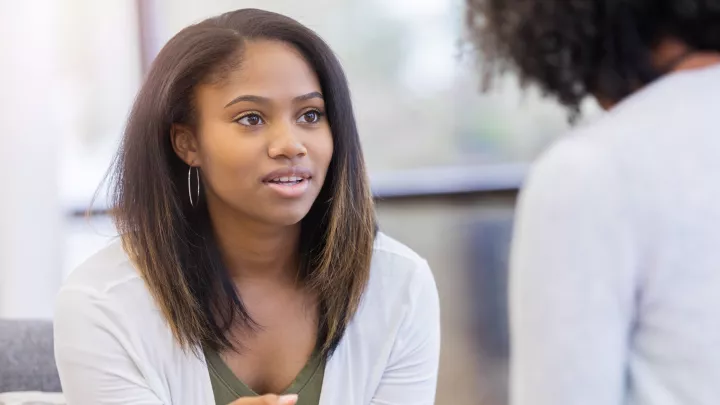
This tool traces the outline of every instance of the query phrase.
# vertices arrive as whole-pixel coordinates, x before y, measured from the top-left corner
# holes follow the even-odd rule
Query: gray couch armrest
[[[27,391],[61,392],[61,386],[54,358],[52,322],[37,320],[0,320],[0,392]]]

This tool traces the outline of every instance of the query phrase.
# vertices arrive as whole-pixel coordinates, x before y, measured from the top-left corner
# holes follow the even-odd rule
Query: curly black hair
[[[656,79],[665,72],[651,64],[651,52],[662,39],[671,38],[681,41],[691,49],[697,51],[720,51],[720,0],[466,0],[468,6],[466,20],[470,38],[480,51],[486,79],[506,70],[513,70],[518,73],[522,84],[537,83],[546,94],[554,96],[574,114],[579,113],[579,105],[586,96],[593,95],[612,100],[621,100],[639,87]]]

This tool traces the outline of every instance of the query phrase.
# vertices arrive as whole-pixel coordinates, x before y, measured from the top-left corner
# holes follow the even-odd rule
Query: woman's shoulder
[[[116,240],[111,243],[91,256],[73,271],[64,282],[61,291],[69,289],[79,289],[87,291],[93,291],[100,294],[104,294],[118,287],[122,288],[128,284],[134,284],[138,281],[142,284],[140,276],[132,264],[123,248],[120,240]]]
[[[426,260],[413,250],[404,244],[381,232],[378,232],[374,243],[371,276],[380,276],[401,281],[418,278],[432,278],[432,274]]]
[[[151,316],[158,312],[155,308],[154,302],[142,279],[123,248],[121,243],[118,239],[94,254],[72,272],[64,282],[56,298],[56,317],[62,317],[63,313],[71,314],[76,313],[110,313],[121,314],[142,313]]]
[[[424,341],[433,341],[439,334],[439,297],[433,274],[426,260],[408,247],[384,234],[378,233],[376,238],[369,281],[365,291],[361,305],[346,332],[344,341],[354,343],[345,345],[345,347],[355,348],[354,356],[370,356],[372,361],[390,361],[389,356],[399,339],[406,343],[419,337],[433,336]]]
[[[107,389],[107,384],[123,385],[130,378],[128,395],[141,395],[138,390],[132,391],[132,385],[142,383],[142,391],[158,397],[157,402],[170,403],[169,398],[181,394],[207,398],[207,391],[200,389],[210,384],[205,378],[207,370],[201,360],[191,351],[186,351],[175,340],[171,330],[154,301],[142,278],[118,241],[97,252],[71,273],[61,288],[55,303],[54,330],[55,352],[61,374],[64,378],[76,378],[80,376],[90,376],[89,384],[100,382],[104,385],[96,389]],[[96,364],[108,365],[107,373],[97,372]],[[202,403],[197,400],[189,399],[187,403]],[[126,393],[115,393],[119,398]],[[113,381],[111,374],[119,378]]]
[[[375,255],[385,256],[387,260],[387,256],[404,261],[416,263],[424,262],[425,260],[417,253],[407,246],[393,238],[378,230],[374,243],[373,250]]]
[[[374,244],[370,278],[366,292],[366,301],[377,303],[400,300],[412,303],[419,299],[427,298],[427,295],[437,295],[433,274],[426,260],[410,248],[400,242],[379,231]]]

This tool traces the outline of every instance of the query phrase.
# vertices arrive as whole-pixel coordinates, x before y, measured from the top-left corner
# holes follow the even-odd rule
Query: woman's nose
[[[294,132],[297,130],[290,125],[281,125],[283,126],[278,126],[272,135],[272,139],[269,145],[268,154],[272,159],[283,157],[290,159],[293,159],[307,155],[307,149]]]

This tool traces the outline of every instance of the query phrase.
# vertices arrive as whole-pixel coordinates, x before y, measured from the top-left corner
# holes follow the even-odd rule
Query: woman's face
[[[195,93],[195,103],[197,111],[197,132],[193,133],[187,128],[174,127],[173,138],[175,149],[185,162],[201,169],[205,197],[211,210],[229,211],[259,222],[275,225],[289,225],[298,223],[309,211],[323,185],[333,152],[333,142],[319,82],[315,72],[292,46],[278,41],[259,40],[247,42],[243,51],[241,64],[218,83],[197,86]]]

